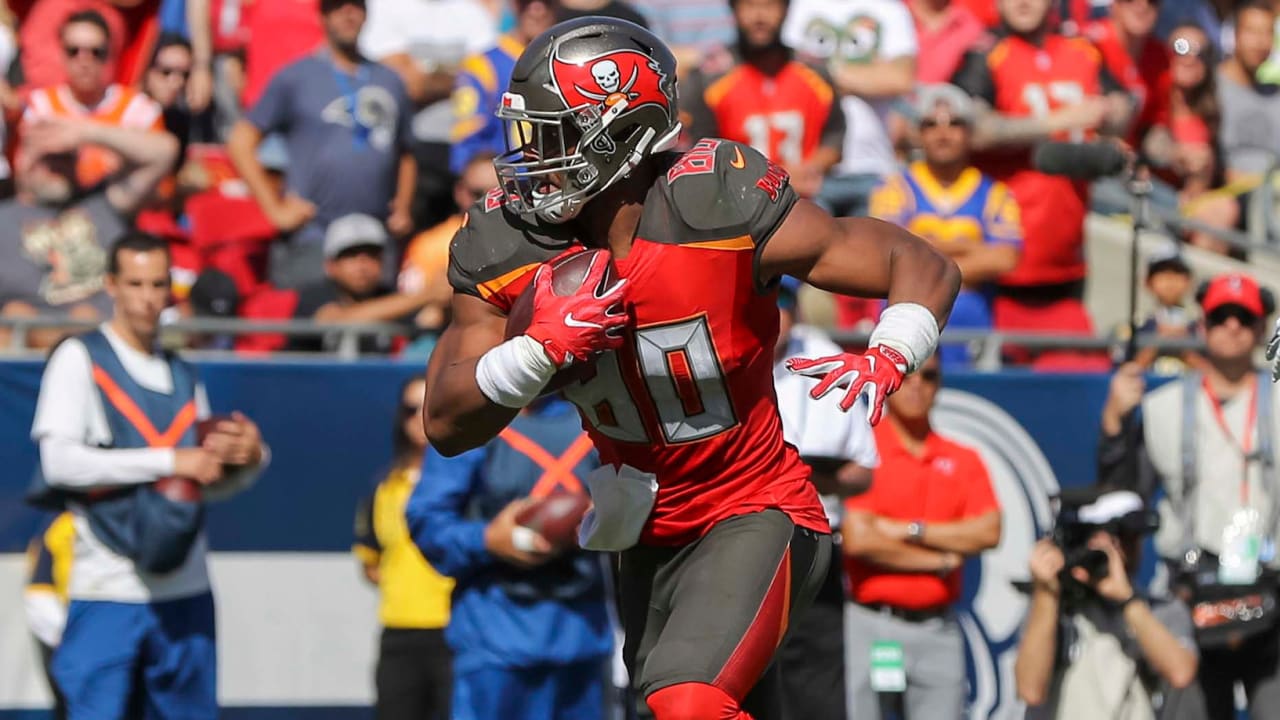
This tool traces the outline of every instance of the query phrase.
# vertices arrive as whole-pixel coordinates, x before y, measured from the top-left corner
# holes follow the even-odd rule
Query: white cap
[[[931,117],[936,111],[938,105],[945,105],[950,116],[958,120],[972,121],[974,117],[974,109],[972,99],[964,90],[955,85],[944,83],[925,84],[916,89],[915,111],[917,116],[917,121]]]
[[[388,241],[388,236],[382,222],[368,215],[362,214],[351,214],[339,218],[330,223],[326,230],[323,246],[323,253],[326,260],[332,260],[345,251],[355,247],[370,246],[385,248]]]

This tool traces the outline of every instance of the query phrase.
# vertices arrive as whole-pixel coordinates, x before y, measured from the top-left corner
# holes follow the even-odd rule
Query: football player
[[[887,296],[889,302],[865,352],[791,361],[790,370],[816,377],[815,398],[842,389],[844,410],[865,393],[872,423],[879,420],[885,398],[932,352],[960,284],[958,268],[928,244],[893,225],[870,219],[834,219],[790,189],[787,173],[745,144],[706,138],[685,154],[667,152],[680,137],[673,54],[652,33],[624,21],[590,17],[559,24],[532,42],[517,62],[498,111],[522,142],[494,162],[503,186],[473,206],[450,248],[453,322],[442,336],[428,368],[430,390],[424,415],[430,441],[448,456],[486,442],[539,394],[558,371],[589,362],[594,374],[563,389],[577,407],[605,465],[588,479],[595,509],[581,529],[586,548],[618,551],[626,657],[635,687],[656,719],[780,717],[776,670],[767,670],[793,611],[809,601],[830,561],[830,526],[795,448],[784,443],[772,382],[772,350],[778,330],[775,282],[787,274],[834,292]],[[566,296],[553,293],[550,261],[585,248],[607,248],[621,280],[603,289],[604,262],[589,270],[580,290]],[[533,309],[527,330],[506,341],[507,311],[531,282]],[[535,565],[541,543],[502,541],[489,550]]]

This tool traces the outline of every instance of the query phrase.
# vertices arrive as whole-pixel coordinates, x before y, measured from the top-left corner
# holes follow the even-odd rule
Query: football
[[[172,476],[163,478],[155,482],[155,490],[168,499],[177,502],[199,502],[202,497],[201,488],[194,479]],[[206,437],[215,430],[219,422],[233,419],[230,415],[215,414],[196,423],[197,444],[202,445]]]
[[[552,264],[552,290],[556,295],[565,296],[573,294],[581,288],[584,278],[596,262],[608,262],[605,273],[597,292],[605,292],[619,280],[610,252],[600,249],[582,251],[555,260]],[[508,314],[505,329],[505,339],[510,339],[524,333],[528,328],[532,318],[533,308],[534,286],[532,280],[514,302]],[[593,372],[593,364],[588,362],[576,364],[556,373],[543,391],[543,395],[556,392],[568,384],[590,378]]]
[[[515,523],[541,534],[550,544],[556,552],[577,547],[578,526],[591,505],[590,497],[584,493],[570,492],[557,492],[533,502],[516,515]]]

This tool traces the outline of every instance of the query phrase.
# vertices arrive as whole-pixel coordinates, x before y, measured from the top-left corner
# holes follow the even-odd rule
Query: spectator
[[[415,314],[425,305],[425,293],[397,293],[382,282],[389,239],[381,223],[368,215],[347,215],[334,220],[327,229],[323,247],[325,280],[305,286],[298,290],[294,318],[310,318],[319,323],[362,322],[403,322],[412,327]],[[299,338],[290,343],[289,349],[297,351],[334,351],[338,338],[327,337],[320,340]],[[393,338],[385,336],[365,337],[359,342],[362,353],[387,353],[393,350]]]
[[[388,229],[399,237],[411,231],[410,207],[416,170],[410,147],[410,107],[403,83],[390,68],[362,57],[356,44],[366,17],[362,0],[323,0],[321,10],[327,38],[326,47],[285,67],[275,77],[255,107],[236,126],[228,143],[228,153],[260,207],[280,232],[293,234],[271,258],[272,281],[280,287],[300,287],[322,277],[321,253],[326,226],[336,218],[356,212],[387,219]],[[289,192],[282,198],[274,194],[267,175],[254,154],[264,135],[278,132],[285,137],[290,162],[285,176]]]
[[[442,572],[456,579],[452,618],[445,635],[455,654],[454,718],[475,718],[593,720],[602,716],[605,668],[613,640],[606,604],[604,566],[596,554],[572,549],[555,553],[544,537],[515,523],[516,516],[533,502],[557,492],[582,492],[582,482],[599,461],[572,405],[556,397],[544,397],[521,411],[499,435],[485,445],[448,459],[429,447],[422,471],[431,481],[417,484],[406,509],[410,533],[429,561]]]
[[[415,227],[428,227],[451,214],[453,176],[449,173],[454,111],[450,98],[457,84],[460,67],[465,58],[482,53],[497,43],[497,25],[483,4],[475,0],[372,0],[369,27],[360,39],[363,53],[393,68],[403,79],[416,112],[412,126],[411,146],[418,163],[418,186],[412,209]]]
[[[196,422],[210,418],[208,399],[192,368],[174,354],[155,350],[160,313],[169,298],[168,253],[162,240],[136,233],[125,236],[110,248],[107,287],[116,305],[113,317],[98,328],[59,345],[45,367],[31,435],[38,445],[46,499],[66,505],[75,517],[74,571],[69,580],[70,609],[52,671],[73,718],[117,718],[129,716],[132,701],[161,717],[213,718],[217,716],[214,605],[208,576],[202,504],[238,492],[251,483],[266,462],[266,452],[256,425],[239,412],[218,421],[206,432],[198,432]],[[96,492],[107,488],[118,490],[107,498]],[[87,503],[90,492],[100,496]]]
[[[916,66],[916,81],[922,84],[947,83],[959,68],[966,52],[976,44],[986,30],[982,21],[960,0],[912,0],[907,4],[912,14],[919,47]]]
[[[1261,83],[1256,78],[1257,70],[1270,54],[1274,39],[1276,14],[1270,5],[1259,0],[1252,0],[1237,7],[1234,16],[1235,52],[1218,67],[1217,81],[1221,115],[1220,137],[1225,155],[1226,179],[1259,182],[1280,151],[1280,86]]]
[[[866,215],[870,193],[881,180],[895,170],[894,144],[889,133],[889,113],[893,102],[912,91],[915,81],[917,43],[911,14],[899,0],[852,0],[836,3],[820,0],[793,0],[783,28],[783,41],[796,49],[800,57],[825,64],[830,71],[845,114],[846,131],[842,157],[832,176],[826,179],[817,201],[837,216]]]
[[[815,197],[828,171],[839,161],[846,131],[844,115],[826,70],[794,60],[792,50],[782,43],[781,34],[789,0],[730,0],[738,33],[736,46],[730,49],[731,64],[722,68],[709,63],[691,72],[682,84],[682,109],[690,115],[690,134],[694,139],[723,138],[747,144],[790,171],[792,187],[803,197]]]
[[[410,536],[403,509],[421,478],[420,473],[427,442],[420,416],[425,394],[425,379],[419,375],[403,383],[392,432],[394,457],[392,467],[357,510],[353,551],[360,561],[366,578],[379,588],[381,635],[376,675],[377,694],[376,709],[378,720],[448,720],[452,682],[452,657],[444,636],[449,620],[450,596],[454,581],[443,576],[428,564]]]
[[[786,370],[784,360],[789,357],[820,357],[838,354],[840,349],[818,328],[798,323],[797,292],[800,283],[786,276],[779,287],[780,328],[775,350],[774,380],[785,440],[795,446],[812,471],[811,479],[822,494],[822,501],[836,538],[840,533],[843,499],[865,491],[870,486],[873,469],[880,463],[866,413],[865,399],[847,412],[841,411],[834,395],[815,402],[809,395],[813,383]],[[779,652],[779,661],[786,671],[782,674],[784,705],[793,716],[821,720],[839,720],[845,717],[844,571],[838,555],[832,555],[825,581],[810,606],[791,619],[787,638]]]
[[[1126,139],[1131,147],[1144,149],[1148,156],[1167,158],[1170,152],[1169,137],[1171,86],[1169,53],[1164,44],[1154,34],[1160,0],[1117,0],[1112,4],[1109,17],[1088,25],[1086,35],[1102,55],[1103,62],[1109,74],[1129,92],[1136,104]]]
[[[428,296],[428,300],[419,316],[419,326],[427,328],[442,329],[445,323],[452,293],[447,276],[450,243],[463,221],[463,213],[497,187],[498,181],[492,162],[494,156],[483,153],[474,157],[464,168],[454,188],[455,198],[459,211],[438,225],[415,236],[408,245],[398,279],[398,287],[401,293]]]
[[[60,643],[67,619],[67,586],[70,575],[75,536],[74,520],[72,514],[66,511],[45,519],[37,536],[33,537],[28,549],[28,557],[31,562],[27,586],[24,592],[24,605],[29,629],[36,641],[40,654],[43,672],[53,698],[52,720],[66,720],[67,714],[65,699],[52,675],[51,668],[52,657]]]
[[[871,196],[870,215],[898,224],[927,239],[954,260],[961,270],[964,284],[952,310],[947,327],[985,329],[992,328],[991,298],[995,279],[1016,267],[1023,240],[1018,205],[1005,185],[986,176],[969,163],[974,104],[962,90],[951,85],[925,85],[918,90],[917,109],[923,160],[912,163],[905,171],[890,178]],[[967,365],[970,350],[962,345],[943,345],[938,351],[946,367]]]
[[[1019,698],[1029,706],[1026,718],[1155,718],[1151,694],[1163,684],[1177,690],[1193,683],[1198,662],[1190,613],[1186,605],[1177,599],[1143,597],[1134,587],[1145,520],[1142,498],[1130,491],[1114,491],[1097,494],[1097,498],[1069,511],[1078,516],[1067,532],[1081,536],[1079,549],[1073,544],[1064,549],[1074,558],[1069,561],[1062,548],[1049,539],[1040,540],[1031,551],[1031,600],[1014,668]],[[1075,560],[1075,553],[1085,550],[1104,553],[1105,564],[1098,573]]]
[[[56,86],[68,80],[62,57],[62,29],[68,18],[74,14],[92,12],[100,16],[108,27],[109,59],[106,65],[107,78],[124,86],[133,87],[140,79],[150,56],[158,24],[157,11],[160,0],[8,0],[18,19],[21,75],[26,86],[32,88]]]
[[[732,44],[734,36],[734,23],[732,15],[724,0],[632,0],[631,5],[637,9],[648,22],[650,30],[668,44],[677,60],[677,72],[681,74],[681,68],[695,69],[719,49]]]
[[[102,124],[87,120],[56,117],[37,121],[26,129],[17,157],[17,194],[11,199],[0,203],[0,316],[62,315],[80,319],[100,319],[108,315],[109,299],[102,291],[107,247],[126,231],[131,217],[173,163],[178,143],[167,134]],[[106,183],[86,191],[75,184],[75,150],[87,144],[99,145],[121,156],[125,169]],[[29,335],[30,347],[49,347],[61,337],[61,332],[46,330]]]
[[[623,0],[561,0],[557,16],[557,23],[585,16],[605,16],[625,20],[647,28],[648,24],[646,18],[635,9],[630,3]]]
[[[1274,598],[1277,586],[1276,525],[1266,520],[1276,506],[1273,450],[1280,435],[1272,410],[1279,389],[1253,368],[1252,357],[1263,335],[1266,316],[1275,310],[1272,296],[1247,275],[1229,274],[1214,278],[1197,292],[1204,319],[1205,358],[1198,370],[1145,394],[1141,367],[1132,362],[1117,369],[1102,415],[1098,479],[1107,484],[1123,484],[1150,498],[1163,489],[1159,503],[1160,527],[1155,536],[1155,550],[1169,567],[1174,587],[1187,598],[1197,622],[1196,630],[1201,659],[1198,682],[1211,720],[1235,718],[1233,685],[1242,681],[1249,697],[1251,718],[1269,718],[1280,710],[1280,670],[1271,662],[1280,633],[1274,621],[1242,628],[1247,621],[1216,623],[1215,603],[1253,596]]]
[[[24,125],[50,117],[82,117],[101,123],[123,127],[159,130],[164,127],[161,107],[141,92],[129,87],[111,82],[105,70],[111,46],[107,22],[96,11],[86,11],[70,15],[61,30],[60,39],[65,58],[66,83],[40,88],[31,91],[23,118]],[[77,178],[81,187],[91,187],[120,168],[120,158],[104,148],[90,146],[78,149]]]
[[[181,313],[184,317],[223,319],[235,318],[241,302],[240,294],[234,279],[222,271],[207,267],[196,276],[191,286],[185,303],[178,306]],[[190,335],[186,341],[186,347],[193,348],[219,350],[231,350],[234,346],[234,335],[214,333]]]
[[[999,280],[1000,289],[993,306],[995,327],[1005,330],[1049,330],[1092,335],[1093,327],[1082,300],[1086,273],[1083,242],[1089,190],[1086,183],[1036,172],[1031,168],[1030,144],[1049,139],[1079,141],[1103,134],[1118,135],[1127,129],[1132,104],[1128,97],[1107,72],[1097,51],[1084,40],[1067,38],[1049,30],[1050,0],[1000,0],[999,6],[1006,30],[989,45],[971,51],[953,81],[980,101],[972,140],[975,150],[992,150],[976,163],[985,172],[1008,185],[1020,207],[1025,240],[1018,266]],[[1045,362],[1057,357],[1046,353]]]
[[[935,355],[905,379],[901,388],[888,398],[888,418],[874,429],[881,460],[868,491],[847,501],[842,533],[851,600],[846,617],[852,646],[849,654],[849,718],[883,718],[881,692],[901,692],[906,718],[961,718],[966,694],[964,650],[960,629],[952,609],[960,597],[963,559],[997,546],[1001,535],[1001,515],[984,463],[975,451],[939,436],[930,426],[929,416],[940,386],[940,362]],[[887,644],[900,650],[896,678],[871,673],[872,647]]]
[[[192,115],[186,100],[187,91],[193,68],[193,57],[190,43],[180,36],[166,35],[158,39],[155,53],[145,75],[142,90],[161,108],[164,128],[185,146],[190,141],[192,132]]]
[[[1157,36],[1169,38],[1174,27],[1181,24],[1189,24],[1201,29],[1215,52],[1221,56],[1230,55],[1232,41],[1228,26],[1236,0],[1165,0],[1161,3],[1156,32]]]
[[[1196,333],[1196,321],[1185,306],[1191,285],[1191,270],[1176,244],[1170,243],[1147,257],[1145,286],[1155,304],[1155,310],[1139,325],[1139,332],[1156,334],[1165,337],[1190,337]]]
[[[500,37],[495,45],[484,52],[465,59],[458,74],[452,97],[454,122],[451,134],[450,169],[455,176],[461,176],[472,158],[481,153],[497,156],[507,151],[505,124],[496,115],[501,96],[506,90],[514,65],[527,43],[554,25],[559,0],[515,0],[515,26],[510,32]]]

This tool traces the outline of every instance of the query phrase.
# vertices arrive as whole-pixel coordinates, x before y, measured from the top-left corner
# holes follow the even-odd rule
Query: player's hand
[[[249,418],[238,412],[233,412],[232,419],[220,421],[214,430],[205,437],[202,447],[215,455],[221,463],[236,466],[257,464],[261,459],[262,454],[261,437],[258,427]]]
[[[816,359],[792,358],[786,361],[787,369],[793,373],[821,379],[819,383],[810,391],[811,398],[820,399],[836,388],[845,389],[845,394],[838,405],[846,412],[856,403],[859,396],[865,393],[868,401],[868,422],[875,426],[881,419],[886,398],[900,387],[907,370],[907,359],[894,349],[878,344],[861,354],[848,353]]]
[[[1059,575],[1065,566],[1065,558],[1061,550],[1049,539],[1042,539],[1036,543],[1031,552],[1029,567],[1034,589],[1042,591],[1057,596],[1060,591]]]
[[[174,476],[189,478],[202,485],[209,485],[221,479],[223,470],[222,463],[216,454],[203,448],[179,448],[174,450]]]
[[[282,232],[291,232],[301,227],[315,217],[316,208],[313,204],[297,195],[290,193],[269,208],[264,208],[265,214],[276,229]]]
[[[1272,372],[1273,382],[1280,381],[1280,318],[1278,318],[1273,333],[1266,346],[1265,356],[1266,360],[1273,363]]]
[[[600,353],[622,347],[624,329],[628,320],[624,305],[627,281],[623,278],[602,294],[596,293],[609,264],[598,261],[588,271],[580,288],[573,294],[566,296],[556,295],[552,286],[552,267],[548,264],[541,265],[534,278],[534,293],[532,319],[525,334],[537,341],[557,367],[564,368],[576,361],[583,362]]]
[[[505,562],[522,567],[535,567],[544,563],[551,558],[552,545],[539,534],[527,528],[517,526],[515,518],[523,509],[534,501],[530,498],[519,498],[506,505],[487,525],[484,532],[484,540],[486,549],[497,558]],[[518,531],[525,540],[517,540],[516,535]],[[526,543],[531,547],[527,548],[517,547]]]

